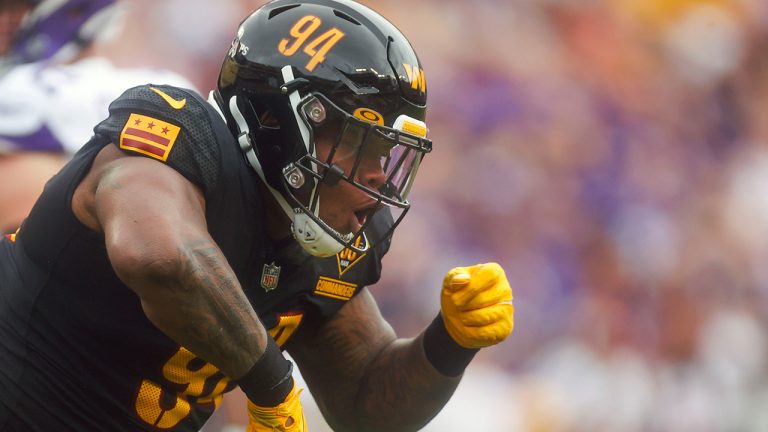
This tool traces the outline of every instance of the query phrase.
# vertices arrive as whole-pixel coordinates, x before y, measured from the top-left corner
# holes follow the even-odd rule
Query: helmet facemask
[[[247,159],[291,222],[293,235],[305,250],[316,256],[331,256],[347,248],[360,252],[386,242],[410,206],[408,195],[423,156],[431,150],[431,142],[426,137],[426,83],[421,65],[409,42],[396,27],[371,9],[354,2],[327,0],[297,3],[290,0],[272,0],[243,21],[222,66],[215,98]]]
[[[357,109],[353,115],[346,112],[321,93],[313,92],[302,98],[296,109],[300,119],[309,133],[308,153],[297,161],[284,167],[282,182],[288,198],[305,214],[339,244],[339,251],[343,246],[363,253],[368,245],[375,244],[389,237],[410,207],[407,198],[423,156],[431,150],[431,141],[426,138],[426,127],[423,122],[404,115],[399,116],[392,127],[384,126],[383,117],[369,109]],[[359,225],[348,232],[339,232],[323,219],[319,188],[337,188],[343,182],[364,193],[359,196],[366,198],[364,207],[355,211]],[[361,242],[356,240],[372,221],[373,213],[388,207],[395,220],[391,228],[379,238]],[[306,235],[302,226],[294,226],[294,233],[297,237]]]

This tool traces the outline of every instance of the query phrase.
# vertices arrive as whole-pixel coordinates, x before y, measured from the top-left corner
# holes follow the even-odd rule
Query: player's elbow
[[[143,291],[159,285],[164,285],[178,274],[179,263],[178,256],[178,248],[174,247],[174,243],[162,238],[135,238],[130,240],[107,239],[107,248],[109,259],[116,274],[123,282],[143,297]]]

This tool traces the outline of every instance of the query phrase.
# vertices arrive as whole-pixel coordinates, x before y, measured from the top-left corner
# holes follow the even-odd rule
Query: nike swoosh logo
[[[160,90],[153,87],[149,88],[156,93],[161,97],[173,108],[177,110],[181,109],[185,106],[186,102],[186,98],[181,100],[174,99],[167,94]]]

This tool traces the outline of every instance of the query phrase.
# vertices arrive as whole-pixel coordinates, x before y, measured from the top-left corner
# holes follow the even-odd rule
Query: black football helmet
[[[423,69],[410,43],[397,28],[376,12],[351,0],[275,0],[256,10],[242,22],[223,63],[217,88],[212,94],[251,165],[260,176],[290,219],[294,237],[310,254],[329,257],[348,247],[360,252],[389,237],[410,206],[407,198],[422,157],[432,150],[425,121],[427,94]],[[362,224],[355,232],[339,233],[320,217],[320,201],[317,191],[319,184],[334,185],[345,181],[366,193],[374,203],[359,220]],[[375,213],[388,206],[396,218],[391,229],[377,239],[358,240]],[[381,169],[382,181],[375,183],[360,180],[361,166],[372,161]],[[319,139],[333,143],[330,151],[317,152]]]

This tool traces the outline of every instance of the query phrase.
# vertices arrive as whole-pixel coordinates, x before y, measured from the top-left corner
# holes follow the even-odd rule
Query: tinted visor
[[[327,232],[351,250],[362,252],[388,239],[411,207],[407,199],[423,156],[432,150],[432,142],[426,138],[426,124],[401,114],[391,127],[385,126],[381,115],[366,115],[359,109],[352,116],[334,104],[322,94],[314,93],[304,98],[298,105],[298,112],[308,132],[310,147],[308,154],[294,164],[297,169],[319,182],[332,186],[344,181],[365,192],[371,199],[371,205],[356,214],[362,225],[354,233],[339,233],[317,216],[318,196],[315,192],[305,195],[294,187],[295,194],[287,188],[294,199],[304,211]],[[384,211],[392,220],[391,226],[384,232],[377,232],[375,236],[367,229],[377,212]],[[364,231],[367,236],[365,242],[360,242]],[[298,199],[298,195],[303,195],[305,199]]]
[[[431,151],[432,143],[426,137],[426,126],[417,120],[402,115],[393,127],[384,126],[380,115],[369,116],[375,121],[370,121],[364,116],[356,117],[345,112],[319,93],[306,98],[300,107],[300,111],[311,131],[312,141],[316,146],[309,155],[300,161],[299,165],[318,179],[330,185],[346,181],[369,194],[374,200],[392,207],[405,208],[409,206],[407,198],[423,156]],[[409,128],[415,132],[424,131],[422,136],[404,131]]]

